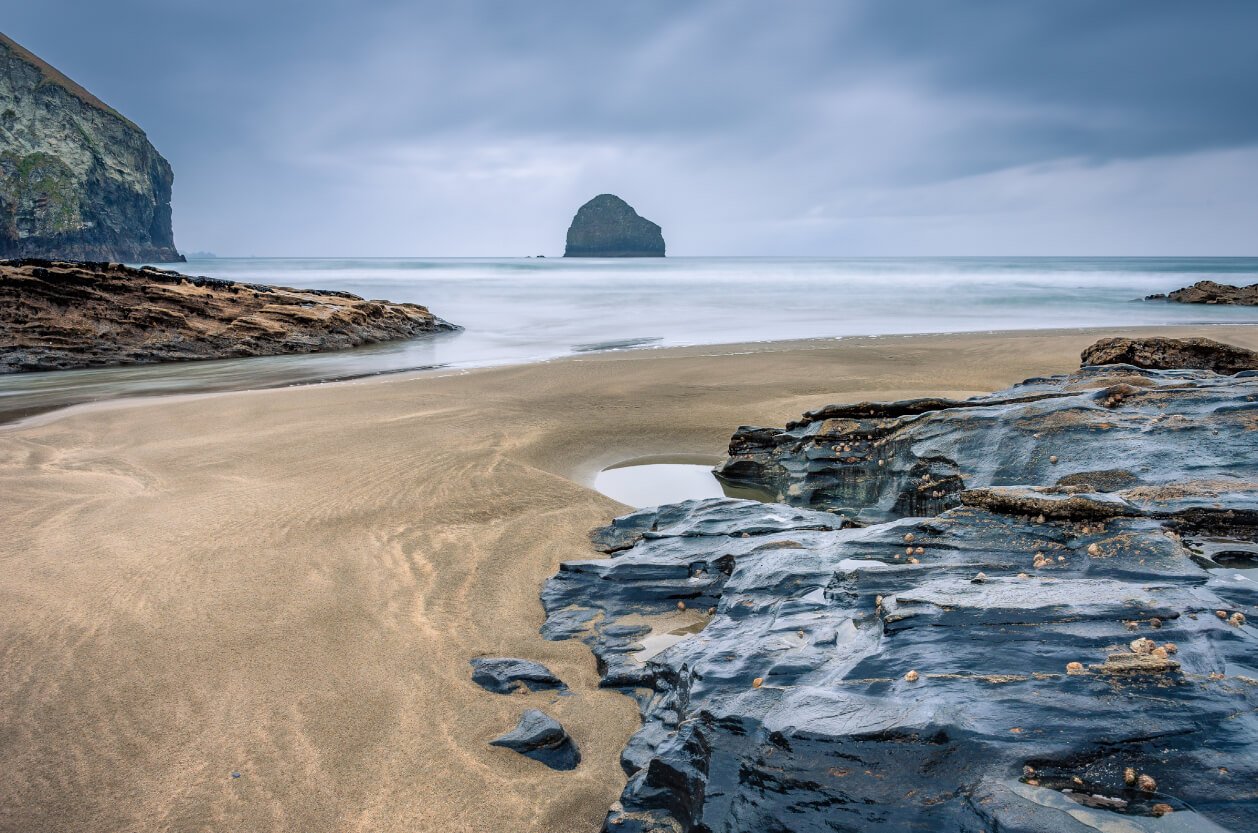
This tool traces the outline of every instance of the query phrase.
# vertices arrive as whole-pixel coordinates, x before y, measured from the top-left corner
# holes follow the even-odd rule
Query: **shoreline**
[[[134,401],[139,402],[189,396],[226,395],[303,387],[368,382],[389,377],[416,378],[453,373],[458,374],[482,372],[505,368],[536,366],[568,361],[613,360],[623,356],[688,357],[697,356],[714,357],[807,350],[822,350],[840,345],[871,341],[923,338],[940,339],[963,339],[971,337],[993,337],[1014,338],[1047,335],[1093,335],[1097,338],[1141,334],[1158,334],[1170,337],[1188,337],[1204,330],[1208,333],[1258,331],[1258,324],[1207,323],[1192,325],[1161,325],[1143,326],[954,331],[837,336],[830,337],[667,346],[646,346],[572,353],[541,359],[462,367],[448,364],[390,369],[324,377],[318,376],[247,387],[209,387],[192,385],[167,391],[146,393],[128,393],[46,406],[6,408],[5,396],[0,396],[0,431],[49,415],[87,407]],[[167,368],[179,365],[197,366],[202,362],[168,362],[145,366]],[[315,353],[311,356],[323,356],[329,353]],[[1214,340],[1227,341],[1225,335]]]
[[[412,373],[331,384],[119,400],[75,406],[0,427],[0,603],[5,672],[0,679],[3,826],[32,831],[187,829],[255,830],[260,817],[276,830],[594,831],[625,783],[618,755],[640,720],[633,700],[603,688],[586,644],[543,640],[539,589],[563,562],[594,557],[586,534],[628,509],[583,485],[597,470],[626,459],[683,454],[720,455],[740,424],[778,425],[831,402],[973,395],[1078,367],[1080,351],[1104,334],[1200,334],[1204,328],[1144,328],[880,337],[584,354],[535,364]],[[581,747],[582,764],[559,773],[487,741],[513,727],[525,708],[539,708],[561,721]],[[568,684],[571,693],[490,694],[470,681],[474,656],[514,656],[542,662]],[[1258,349],[1258,325],[1209,329],[1215,339]]]

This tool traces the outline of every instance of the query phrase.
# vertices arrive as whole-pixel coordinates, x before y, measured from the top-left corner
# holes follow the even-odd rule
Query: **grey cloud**
[[[1012,3],[995,0],[823,2],[487,2],[164,0],[44,0],[6,14],[6,31],[142,124],[176,169],[176,233],[182,245],[247,254],[503,254],[553,250],[573,209],[592,193],[617,189],[671,232],[670,251],[681,253],[930,253],[960,245],[977,254],[995,246],[988,234],[996,208],[1029,224],[1005,238],[1033,253],[1105,248],[1088,229],[1103,227],[1131,253],[1173,246],[1245,250],[1251,237],[1230,230],[1256,213],[1251,203],[1191,203],[1165,189],[1164,171],[1194,170],[1206,189],[1249,180],[1258,131],[1258,52],[1246,42],[1258,27],[1258,7],[1251,2],[1135,0]]]

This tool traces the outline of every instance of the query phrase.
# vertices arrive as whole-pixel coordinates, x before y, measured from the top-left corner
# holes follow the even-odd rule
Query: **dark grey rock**
[[[1247,370],[1258,370],[1258,352],[1204,338],[1181,339],[1161,337],[1145,338],[1111,338],[1101,339],[1083,351],[1081,359],[1082,366],[1117,364],[1127,364],[1149,369],[1202,369],[1224,374],[1233,374]]]
[[[1121,484],[1124,494],[1139,503],[1177,504],[1172,494],[1186,490],[1219,491],[1230,481],[1242,480],[1258,417],[1258,373],[1246,370],[1230,377],[1203,370],[1150,370],[1127,365],[1087,367],[1067,376],[1029,380],[1007,390],[962,401],[932,399],[826,406],[783,428],[742,427],[732,437],[727,460],[716,471],[729,484],[766,489],[786,503],[845,513],[867,522],[936,514],[959,505],[961,491],[998,486],[1052,486],[1059,483],[1062,490],[1110,490]],[[1181,453],[1186,446],[1197,452],[1189,458]]]
[[[1199,371],[1143,371],[1096,367],[962,403],[924,401],[829,408],[773,436],[771,464],[802,475],[836,437],[877,443],[884,460],[948,461],[982,488],[957,488],[944,511],[861,527],[820,521],[836,514],[745,501],[697,501],[633,513],[594,537],[612,550],[611,558],[565,563],[543,590],[546,637],[584,639],[598,660],[603,685],[619,687],[638,701],[644,724],[621,755],[629,782],[603,828],[610,831],[1097,831],[1248,831],[1258,803],[1258,633],[1250,623],[1258,604],[1258,480],[1253,463],[1258,374],[1230,377]],[[848,472],[841,466],[782,483],[788,501],[838,494]],[[873,481],[848,508],[894,519],[906,483]],[[678,600],[700,615],[694,631],[654,655],[639,654],[645,638],[676,622]],[[1143,791],[1124,782],[1126,768],[1156,779],[1156,791]],[[1058,437],[1056,465],[1037,441]],[[1118,383],[1136,389],[1110,408]],[[825,435],[809,428],[832,420]]]
[[[503,694],[511,693],[526,688],[531,691],[552,689],[565,690],[567,686],[543,665],[536,662],[513,658],[475,658],[469,661],[473,668],[473,681],[492,692]]]
[[[575,742],[567,733],[560,723],[539,710],[531,709],[524,712],[515,729],[491,741],[491,745],[506,747],[539,761],[555,770],[570,770],[576,767],[580,760],[580,754]]]
[[[639,216],[633,208],[620,198],[611,194],[600,194],[581,206],[574,218],[567,234],[565,257],[665,257],[665,246],[660,226]]]

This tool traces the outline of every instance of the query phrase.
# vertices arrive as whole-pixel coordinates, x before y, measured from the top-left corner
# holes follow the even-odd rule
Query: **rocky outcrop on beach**
[[[1189,437],[1204,448],[1241,449],[1253,426],[1252,380],[1243,383],[1208,371],[1183,370],[1152,373],[1127,364],[1085,368],[1070,376],[1030,380],[1005,391],[966,400],[931,399],[829,406],[807,413],[784,428],[741,427],[731,439],[728,458],[717,468],[717,476],[732,484],[764,489],[777,500],[811,508],[841,512],[867,522],[937,514],[960,505],[963,490],[1000,486],[1034,485],[1089,486],[1099,492],[1228,477],[1240,461],[1224,453],[1189,462],[1179,451]]]
[[[966,401],[930,400],[828,406],[783,429],[739,429],[724,476],[777,493],[784,505],[717,499],[642,510],[591,535],[611,558],[565,563],[543,590],[546,637],[583,639],[596,654],[604,683],[637,698],[644,722],[621,756],[629,782],[604,824],[608,831],[1038,831],[1145,831],[1186,830],[1246,830],[1258,808],[1258,633],[1250,622],[1258,610],[1258,483],[1251,461],[1258,427],[1258,371],[1224,375],[1197,369],[1153,370],[1118,364],[1028,382]]]
[[[1258,283],[1245,286],[1235,286],[1204,280],[1190,286],[1165,294],[1148,295],[1145,300],[1163,300],[1182,303],[1258,306]]]
[[[490,745],[508,748],[558,770],[570,770],[576,767],[580,761],[580,752],[575,742],[559,722],[539,710],[531,709],[523,713],[515,729],[491,741]]]
[[[1258,370],[1258,352],[1204,338],[1181,339],[1160,337],[1145,338],[1104,338],[1085,349],[1081,355],[1082,365],[1128,364],[1147,369],[1203,369],[1222,374],[1233,374],[1246,370]]]
[[[84,260],[173,262],[183,260],[174,247],[171,217],[172,169],[139,127],[27,50],[0,33],[0,257],[31,257]]]
[[[642,217],[625,201],[613,194],[601,194],[582,205],[575,216],[567,233],[565,257],[665,257],[665,245],[660,226]]]
[[[114,365],[328,351],[457,329],[418,305],[366,300],[349,293],[325,290],[301,290],[190,276],[151,267],[137,269],[111,263],[72,263],[29,259],[0,262],[0,373],[52,370]]]

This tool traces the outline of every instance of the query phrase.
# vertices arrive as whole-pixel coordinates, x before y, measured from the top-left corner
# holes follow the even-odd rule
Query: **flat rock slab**
[[[560,723],[539,710],[531,709],[524,712],[515,729],[491,741],[490,745],[506,747],[543,763],[553,769],[570,770],[576,767],[580,760],[579,750],[575,742],[563,728]]]
[[[416,304],[365,300],[349,293],[325,290],[300,290],[199,277],[148,267],[137,269],[110,263],[74,263],[26,259],[0,262],[0,373],[329,351],[459,329]]]
[[[475,658],[470,661],[473,668],[473,681],[493,693],[506,694],[525,689],[530,691],[547,690],[566,690],[567,686],[543,665],[536,662],[514,658]]]

